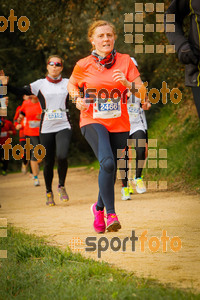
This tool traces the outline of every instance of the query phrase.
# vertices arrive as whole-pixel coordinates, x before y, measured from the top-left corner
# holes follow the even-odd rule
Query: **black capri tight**
[[[142,166],[145,161],[145,152],[146,148],[145,147],[141,147],[139,143],[139,140],[145,140],[147,144],[148,143],[147,132],[145,132],[142,130],[138,130],[129,136],[129,140],[130,139],[134,141],[134,147],[136,151],[136,172],[135,176],[136,178],[140,178],[142,174],[143,167]],[[125,177],[122,181],[123,186],[125,187],[129,186],[127,184],[127,177]],[[128,147],[126,148],[127,154],[127,160],[128,158]],[[128,171],[128,166],[127,167],[127,173]],[[128,160],[127,163],[128,164]]]
[[[48,133],[41,133],[40,135],[40,139],[41,143],[45,148],[46,150],[46,154],[44,160],[44,176],[46,187],[47,192],[51,192],[52,190],[53,171],[55,160],[55,153],[57,157],[58,167],[59,184],[60,186],[64,186],[68,167],[67,157],[72,133],[70,129],[65,129],[58,132]]]
[[[114,185],[116,177],[117,163],[117,149],[122,150],[126,147],[129,134],[129,132],[115,132],[117,133],[109,132],[102,124],[89,124],[81,128],[81,131],[92,148],[100,164],[100,168],[98,181],[99,185],[99,193],[97,205],[101,208],[106,207],[107,214],[111,213],[115,213],[114,204]]]

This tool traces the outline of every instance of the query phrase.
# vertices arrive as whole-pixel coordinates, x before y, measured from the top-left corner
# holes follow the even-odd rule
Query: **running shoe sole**
[[[55,206],[55,202],[46,202],[46,205],[52,207],[50,206]]]
[[[122,197],[121,200],[125,201],[130,200],[132,199],[129,197]]]
[[[115,232],[119,230],[120,228],[121,230],[121,224],[119,222],[115,221],[113,223],[108,226],[107,225],[107,229],[106,227],[107,231],[111,232]]]
[[[146,189],[140,190],[142,189],[139,189],[136,185],[136,189],[137,193],[141,194],[146,192]]]
[[[38,179],[36,179],[38,180],[34,179],[34,185],[35,187],[40,186],[40,183]]]

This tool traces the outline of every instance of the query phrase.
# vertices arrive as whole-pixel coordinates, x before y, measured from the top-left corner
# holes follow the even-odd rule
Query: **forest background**
[[[170,89],[179,88],[182,93],[182,100],[177,105],[171,102],[168,94],[168,100],[165,105],[160,101],[156,104],[152,104],[151,110],[146,113],[149,130],[149,138],[156,139],[159,149],[167,149],[167,169],[150,169],[146,168],[145,173],[146,178],[153,178],[159,180],[167,179],[171,188],[184,189],[188,191],[200,192],[200,129],[199,122],[193,102],[191,90],[184,85],[184,67],[178,60],[176,54],[170,53],[135,53],[135,3],[153,3],[156,9],[156,3],[164,3],[165,11],[169,5],[170,1],[147,1],[123,0],[119,1],[107,0],[98,1],[87,0],[83,1],[77,0],[27,0],[21,1],[11,0],[0,3],[0,15],[8,19],[12,8],[18,19],[22,16],[26,16],[30,22],[30,28],[25,32],[21,32],[15,22],[14,32],[10,32],[9,26],[4,32],[0,32],[0,69],[4,70],[12,85],[23,86],[46,76],[46,60],[49,55],[58,54],[64,58],[64,66],[63,77],[69,78],[75,65],[78,60],[90,54],[91,46],[87,39],[87,28],[95,19],[104,19],[113,23],[116,27],[118,36],[115,47],[118,52],[125,53],[136,58],[143,81],[147,81],[149,90],[153,88],[161,89],[164,80]],[[95,159],[92,151],[81,134],[79,127],[79,112],[71,102],[70,105],[70,113],[73,126],[73,134],[69,157],[70,166],[93,163]],[[144,45],[151,45],[169,45],[164,32],[144,32]],[[125,14],[133,14],[133,32],[128,32],[133,35],[133,43],[125,43]],[[12,120],[17,106],[23,101],[10,93],[9,97],[8,118]],[[156,24],[156,10],[148,13],[144,11],[144,24]],[[10,169],[15,170],[19,167],[19,163],[13,160],[10,164]],[[184,24],[186,32],[189,25],[187,20]],[[13,138],[14,144],[18,143],[17,137]]]

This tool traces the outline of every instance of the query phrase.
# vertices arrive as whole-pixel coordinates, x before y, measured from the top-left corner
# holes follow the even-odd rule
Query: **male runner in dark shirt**
[[[199,62],[200,54],[200,0],[173,0],[167,10],[165,16],[165,26],[166,24],[166,14],[175,14],[175,32],[166,32],[167,37],[170,43],[175,45],[176,52],[178,53],[178,57],[180,61],[185,65],[185,82],[186,86],[192,87],[193,96],[199,117],[200,119],[200,60]],[[183,21],[185,17],[190,17],[190,27],[188,37],[187,39],[183,30]]]

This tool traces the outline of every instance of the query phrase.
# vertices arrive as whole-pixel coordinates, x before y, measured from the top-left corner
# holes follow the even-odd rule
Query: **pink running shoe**
[[[117,229],[121,229],[121,225],[118,219],[116,214],[114,213],[112,214],[108,214],[107,217],[107,225],[106,229],[110,232],[115,232],[119,230]]]
[[[91,211],[94,216],[94,221],[93,226],[96,232],[99,233],[104,233],[106,228],[106,225],[104,219],[104,209],[102,212],[101,210],[97,211],[96,208],[97,202],[91,206]]]

